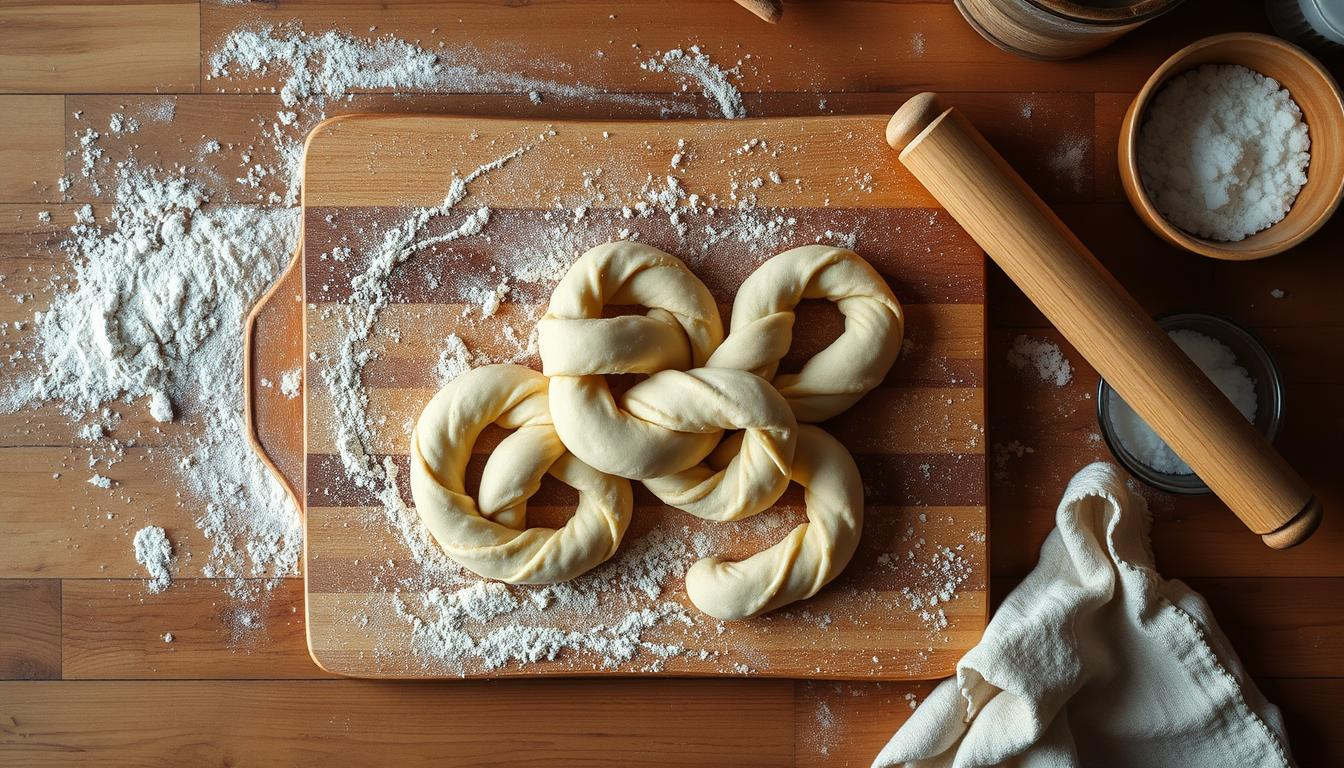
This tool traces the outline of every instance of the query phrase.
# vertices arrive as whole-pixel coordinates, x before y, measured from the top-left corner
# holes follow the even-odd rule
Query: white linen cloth
[[[1164,580],[1155,569],[1149,538],[1150,518],[1146,503],[1111,464],[1094,463],[1073,477],[1057,510],[1056,527],[1044,543],[1037,567],[1006,599],[989,624],[980,643],[958,662],[956,675],[938,686],[878,755],[874,768],[902,765],[962,767],[1008,765],[1042,768],[1059,766],[1230,767],[1292,765],[1280,713],[1257,690],[1217,626],[1204,599],[1178,580]]]

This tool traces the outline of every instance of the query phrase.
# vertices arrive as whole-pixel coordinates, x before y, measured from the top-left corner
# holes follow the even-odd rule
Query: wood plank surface
[[[59,96],[0,95],[0,134],[10,138],[0,148],[0,202],[47,201],[64,169],[64,142],[59,139],[64,131],[64,99]]]
[[[0,680],[35,680],[60,679],[62,670],[62,656],[61,641],[63,630],[61,613],[62,597],[62,581],[54,579],[25,580],[5,579],[0,581],[0,615],[4,615],[4,631],[0,635]]]
[[[0,93],[179,92],[196,92],[200,85],[200,6],[190,0],[181,1],[110,4],[96,2],[60,4],[21,2],[0,6],[0,31],[7,43],[0,47]]]
[[[663,49],[698,44],[724,67],[745,56],[740,84],[750,116],[883,113],[924,87],[945,90],[1151,312],[1202,308],[1243,322],[1268,341],[1290,381],[1284,448],[1327,501],[1326,525],[1305,547],[1271,554],[1213,498],[1173,499],[1154,493],[1154,543],[1164,574],[1189,578],[1209,599],[1266,696],[1283,708],[1296,761],[1306,767],[1344,765],[1336,578],[1344,577],[1344,526],[1337,524],[1344,486],[1337,464],[1344,382],[1337,342],[1344,329],[1340,216],[1295,252],[1253,264],[1221,264],[1178,253],[1140,225],[1120,194],[1113,153],[1121,113],[1152,67],[1189,40],[1226,30],[1268,30],[1260,3],[1188,2],[1094,57],[1059,64],[1016,60],[973,36],[948,3],[793,3],[778,28],[760,24],[729,2],[694,2],[671,17],[663,3],[605,1],[510,5],[356,0],[164,6],[153,3],[23,2],[0,7],[0,91],[39,94],[35,110],[0,108],[0,322],[27,321],[50,300],[44,287],[65,261],[58,245],[80,204],[109,200],[114,161],[98,165],[101,196],[82,179],[76,147],[78,129],[106,127],[111,112],[146,113],[174,93],[175,121],[99,140],[109,158],[152,158],[199,175],[223,168],[225,200],[252,202],[284,189],[269,177],[256,187],[232,180],[245,147],[272,163],[263,133],[280,105],[277,95],[231,93],[276,85],[283,70],[254,81],[198,80],[219,42],[239,24],[301,22],[310,33],[339,28],[360,37],[400,32],[429,46],[470,41],[545,80],[572,84],[596,81],[625,92],[530,102],[524,88],[477,88],[473,94],[357,95],[327,112],[411,111],[554,119],[654,119],[667,106],[691,115],[716,115],[716,105],[675,78],[636,69]],[[174,498],[174,480],[123,461],[121,492],[144,500],[128,504],[110,492],[89,496],[75,430],[54,408],[31,414],[0,414],[0,447],[59,449],[3,456],[9,488],[29,484],[46,491],[0,501],[0,678],[60,677],[62,589],[88,583],[79,641],[69,645],[89,673],[196,678],[189,680],[4,682],[0,692],[0,762],[21,765],[331,762],[378,765],[397,760],[473,765],[592,764],[607,756],[625,765],[720,764],[866,766],[930,685],[732,681],[558,681],[403,686],[333,680],[232,682],[226,677],[265,677],[308,664],[302,645],[290,637],[279,654],[233,655],[204,603],[183,604],[172,592],[211,593],[189,560],[171,591],[154,597],[108,577],[137,578],[142,572],[130,554],[131,527],[153,522],[194,535],[193,514]],[[993,382],[987,440],[995,586],[1011,584],[1032,566],[1067,478],[1082,463],[1108,455],[1092,438],[1091,370],[1066,346],[1076,381],[1060,390],[1026,378],[1003,360],[1016,334],[1057,338],[1009,282],[990,268],[987,357]],[[177,653],[201,658],[200,667],[160,656],[162,649],[139,642],[182,622],[194,627]],[[0,334],[0,386],[19,368],[7,357],[28,344],[21,331]],[[226,146],[214,163],[199,159],[201,136],[218,136]],[[276,611],[303,608],[289,581],[275,593]],[[507,748],[488,742],[501,722],[515,731]],[[62,204],[55,178],[73,175],[72,198]],[[187,539],[185,549],[203,563],[209,543]],[[117,640],[100,650],[94,632],[115,626]],[[646,709],[658,718],[630,729],[630,712]],[[1324,59],[1338,78],[1344,63],[1337,55]],[[127,525],[100,526],[107,510]],[[697,718],[691,700],[713,707]],[[72,481],[44,484],[58,470]]]
[[[70,681],[59,683],[0,682],[0,750],[24,766],[68,766],[74,757],[82,765],[166,764],[183,760],[243,766],[339,763],[372,765],[545,766],[588,766],[609,761],[622,765],[689,766],[723,761],[742,766],[775,766],[793,762],[793,684],[786,681],[737,681],[611,680],[599,686],[577,687],[568,681],[530,681],[507,685],[468,683],[449,687],[350,681],[162,682],[112,681]],[[308,722],[300,730],[292,726],[297,712]]]
[[[251,679],[262,678],[299,679],[325,676],[312,664],[305,647],[303,613],[296,608],[302,601],[302,579],[251,580],[242,584],[200,579],[179,579],[162,595],[148,595],[141,580],[67,580],[61,598],[62,676],[66,679]]]

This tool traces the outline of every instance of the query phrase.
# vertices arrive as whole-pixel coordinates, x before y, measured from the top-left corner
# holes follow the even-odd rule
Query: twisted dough
[[[557,430],[566,447],[592,466],[617,475],[640,480],[665,503],[706,519],[729,520],[753,515],[770,506],[785,491],[796,438],[796,422],[786,402],[770,384],[749,373],[729,369],[681,368],[703,365],[722,338],[718,310],[708,289],[675,257],[637,242],[617,242],[593,248],[578,259],[555,289],[547,314],[539,323],[539,346],[545,374],[551,377],[550,393]],[[723,469],[712,469],[701,462],[717,444],[725,429],[746,430],[742,451]],[[614,401],[602,373],[653,373]],[[606,303],[638,303],[651,309],[645,316],[599,317]]]
[[[701,368],[687,372],[663,371],[629,389],[621,399],[621,406],[630,417],[677,431],[721,434],[724,429],[741,430],[741,447],[723,469],[715,469],[702,462],[682,471],[644,480],[644,485],[665,503],[702,518],[714,520],[734,520],[756,514],[772,505],[786,490],[797,440],[797,424],[785,400],[769,383],[752,374],[738,370]]]
[[[881,275],[853,251],[812,244],[787,251],[768,260],[741,284],[734,302],[729,336],[716,350],[706,365],[751,371],[772,382],[789,403],[799,422],[812,423],[826,420],[846,410],[881,382],[899,354],[903,331],[903,312]],[[795,307],[802,299],[824,298],[834,302],[845,318],[845,331],[834,342],[811,358],[797,374],[776,374],[778,364],[791,346]]]
[[[857,547],[863,523],[863,491],[858,469],[846,448],[819,427],[800,424],[798,444],[793,463],[792,479],[804,487],[808,522],[798,525],[779,543],[740,562],[726,562],[713,557],[698,560],[686,574],[686,590],[693,604],[700,610],[723,621],[750,618],[815,594],[845,568]]]
[[[520,365],[493,365],[466,372],[440,390],[426,406],[411,437],[411,487],[418,514],[445,552],[455,561],[482,576],[516,584],[549,584],[572,579],[608,559],[617,549],[631,518],[632,496],[629,482],[594,470],[565,451],[550,419],[545,376]],[[579,491],[580,499],[574,516],[560,529],[525,528],[526,500],[534,494],[546,472]],[[502,440],[488,460],[480,483],[480,507],[465,491],[464,476],[472,448],[482,429],[492,422],[515,431]]]
[[[719,428],[680,431],[633,417],[618,407],[602,374],[615,373],[653,373],[702,366],[723,338],[721,317],[711,294],[680,260],[653,247],[626,240],[597,246],[580,257],[556,286],[546,315],[538,322],[538,343],[545,376],[551,377],[549,393],[556,430],[568,450],[597,470],[637,480],[677,473],[694,466],[712,450],[722,434]],[[650,310],[646,314],[602,318],[603,308],[608,304],[642,305]]]
[[[879,274],[851,251],[821,246],[792,249],[768,261],[743,283],[734,306],[732,334],[724,341],[717,307],[705,286],[676,258],[643,244],[618,241],[587,251],[561,280],[537,329],[545,376],[518,366],[490,366],[467,373],[440,391],[425,410],[412,437],[412,490],[421,516],[447,554],[479,574],[515,583],[551,583],[573,577],[612,556],[625,530],[632,509],[629,483],[603,472],[641,480],[665,503],[710,520],[735,520],[760,512],[776,501],[792,479],[804,486],[808,520],[769,548],[737,563],[703,558],[686,573],[687,595],[700,610],[721,619],[750,618],[814,594],[843,570],[854,553],[862,528],[862,488],[856,465],[843,446],[821,429],[797,422],[823,420],[844,410],[881,382],[900,350],[902,311]],[[845,317],[845,332],[795,374],[775,375],[792,342],[795,306],[811,297],[833,300]],[[526,503],[547,471],[581,491],[578,512],[561,530],[525,529]],[[465,494],[462,479],[473,441],[491,421],[513,429],[487,461],[476,503]],[[617,399],[612,395],[605,374],[649,374]],[[602,317],[607,304],[643,305],[644,315]],[[739,431],[721,442],[725,429]]]

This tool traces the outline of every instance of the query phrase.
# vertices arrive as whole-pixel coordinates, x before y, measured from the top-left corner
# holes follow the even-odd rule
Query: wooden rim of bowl
[[[1119,173],[1126,195],[1138,214],[1154,232],[1173,245],[1204,256],[1226,260],[1253,260],[1275,255],[1298,245],[1321,228],[1337,209],[1344,192],[1344,138],[1344,98],[1337,83],[1320,62],[1298,46],[1272,36],[1256,33],[1227,33],[1204,38],[1187,45],[1165,60],[1150,76],[1127,109],[1122,124],[1118,150]],[[1138,169],[1137,146],[1145,110],[1155,94],[1173,77],[1203,64],[1236,64],[1277,80],[1301,109],[1310,134],[1311,158],[1306,181],[1284,219],[1240,241],[1224,242],[1197,237],[1170,223],[1156,208],[1145,189]],[[1259,47],[1266,55],[1289,62],[1283,68],[1298,85],[1314,80],[1312,89],[1291,88],[1283,77],[1235,59],[1202,58],[1209,49],[1226,46],[1230,43]],[[1262,236],[1291,222],[1294,233],[1267,243]],[[1316,203],[1316,211],[1302,210],[1296,218],[1292,218],[1299,202]]]
[[[1035,6],[1045,12],[1070,20],[1099,25],[1124,25],[1149,20],[1165,13],[1180,4],[1184,0],[1133,0],[1129,2],[1117,2],[1111,5],[1102,5],[1079,2],[1072,0],[1027,0],[1028,4]]]

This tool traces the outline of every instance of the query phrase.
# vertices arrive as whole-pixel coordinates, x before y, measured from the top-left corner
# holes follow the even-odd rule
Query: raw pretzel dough
[[[433,397],[417,422],[411,441],[411,486],[418,514],[448,556],[479,575],[515,584],[551,584],[572,579],[611,557],[617,549],[631,518],[632,494],[629,482],[594,470],[565,451],[551,422],[544,375],[520,365],[492,365],[469,371],[448,384]],[[579,504],[572,518],[561,529],[525,528],[526,500],[534,494],[546,472],[579,491]],[[479,505],[465,492],[464,475],[473,446],[482,429],[493,422],[515,431],[500,442],[487,462],[480,485]]]
[[[792,469],[792,479],[804,487],[808,522],[798,525],[779,543],[740,562],[727,562],[711,557],[696,562],[686,574],[687,595],[698,609],[721,620],[735,620],[753,617],[813,595],[845,569],[860,540],[863,518],[863,490],[858,470],[847,449],[823,430],[812,425],[799,425],[800,434]]]
[[[653,247],[636,242],[622,241],[598,246],[583,254],[555,287],[547,313],[538,324],[538,342],[544,374],[551,378],[549,393],[557,432],[568,449],[585,462],[601,471],[633,479],[657,477],[686,470],[700,462],[720,440],[721,428],[678,431],[673,427],[633,417],[617,405],[602,374],[655,372],[702,366],[723,338],[721,318],[711,293],[680,260]],[[642,305],[650,310],[645,314],[602,318],[605,305]]]
[[[880,274],[854,252],[829,246],[809,245],[783,252],[762,265],[742,283],[734,301],[730,334],[706,365],[751,371],[772,382],[790,404],[799,422],[812,423],[826,420],[846,410],[881,382],[899,354],[903,331],[903,311]],[[802,299],[830,299],[845,317],[845,331],[834,342],[811,358],[797,374],[776,374],[778,364],[791,346],[795,307]]]
[[[878,273],[852,251],[822,246],[796,248],[770,259],[743,283],[734,305],[732,334],[725,341],[718,310],[708,289],[676,257],[637,242],[616,242],[594,248],[580,257],[557,286],[538,330],[544,376],[518,366],[488,366],[463,375],[434,396],[412,437],[412,487],[421,517],[450,556],[482,575],[516,583],[550,583],[573,577],[612,556],[629,520],[631,496],[627,478],[642,480],[665,503],[710,520],[735,520],[760,512],[778,500],[791,479],[804,487],[808,520],[768,549],[737,563],[707,557],[693,565],[685,578],[689,597],[701,611],[721,619],[745,619],[811,596],[843,570],[858,544],[863,518],[862,484],[854,461],[842,445],[818,427],[802,424],[839,414],[880,383],[900,351],[903,311]],[[775,374],[791,343],[795,305],[811,297],[833,300],[845,317],[845,332],[795,374]],[[525,505],[548,469],[582,494],[576,516],[560,530],[524,529]],[[515,429],[491,454],[481,481],[479,509],[461,486],[466,462],[479,431],[491,421]],[[604,375],[630,373],[649,375],[615,399]],[[646,314],[602,317],[608,305],[643,305]]]
[[[725,368],[683,368],[703,365],[723,337],[717,308],[708,289],[676,257],[637,242],[617,242],[593,248],[578,259],[555,289],[547,314],[539,323],[539,346],[545,374],[551,377],[550,392],[556,428],[564,444],[580,458],[602,471],[643,481],[665,503],[706,519],[732,520],[756,514],[772,505],[786,489],[796,438],[796,422],[787,403],[769,383],[749,373]],[[701,462],[729,430],[746,430],[742,451],[722,469],[712,469]],[[602,373],[652,373],[615,402]],[[601,318],[603,306],[635,303],[649,308],[648,314]]]
[[[644,480],[644,485],[666,504],[708,520],[735,520],[754,515],[770,507],[787,488],[797,437],[797,424],[786,401],[769,383],[750,373],[728,369],[699,368],[688,372],[663,371],[630,389],[621,399],[621,408],[631,417],[686,432],[711,432],[721,435],[724,429],[743,430],[740,450],[719,470],[702,462],[682,471]]]

